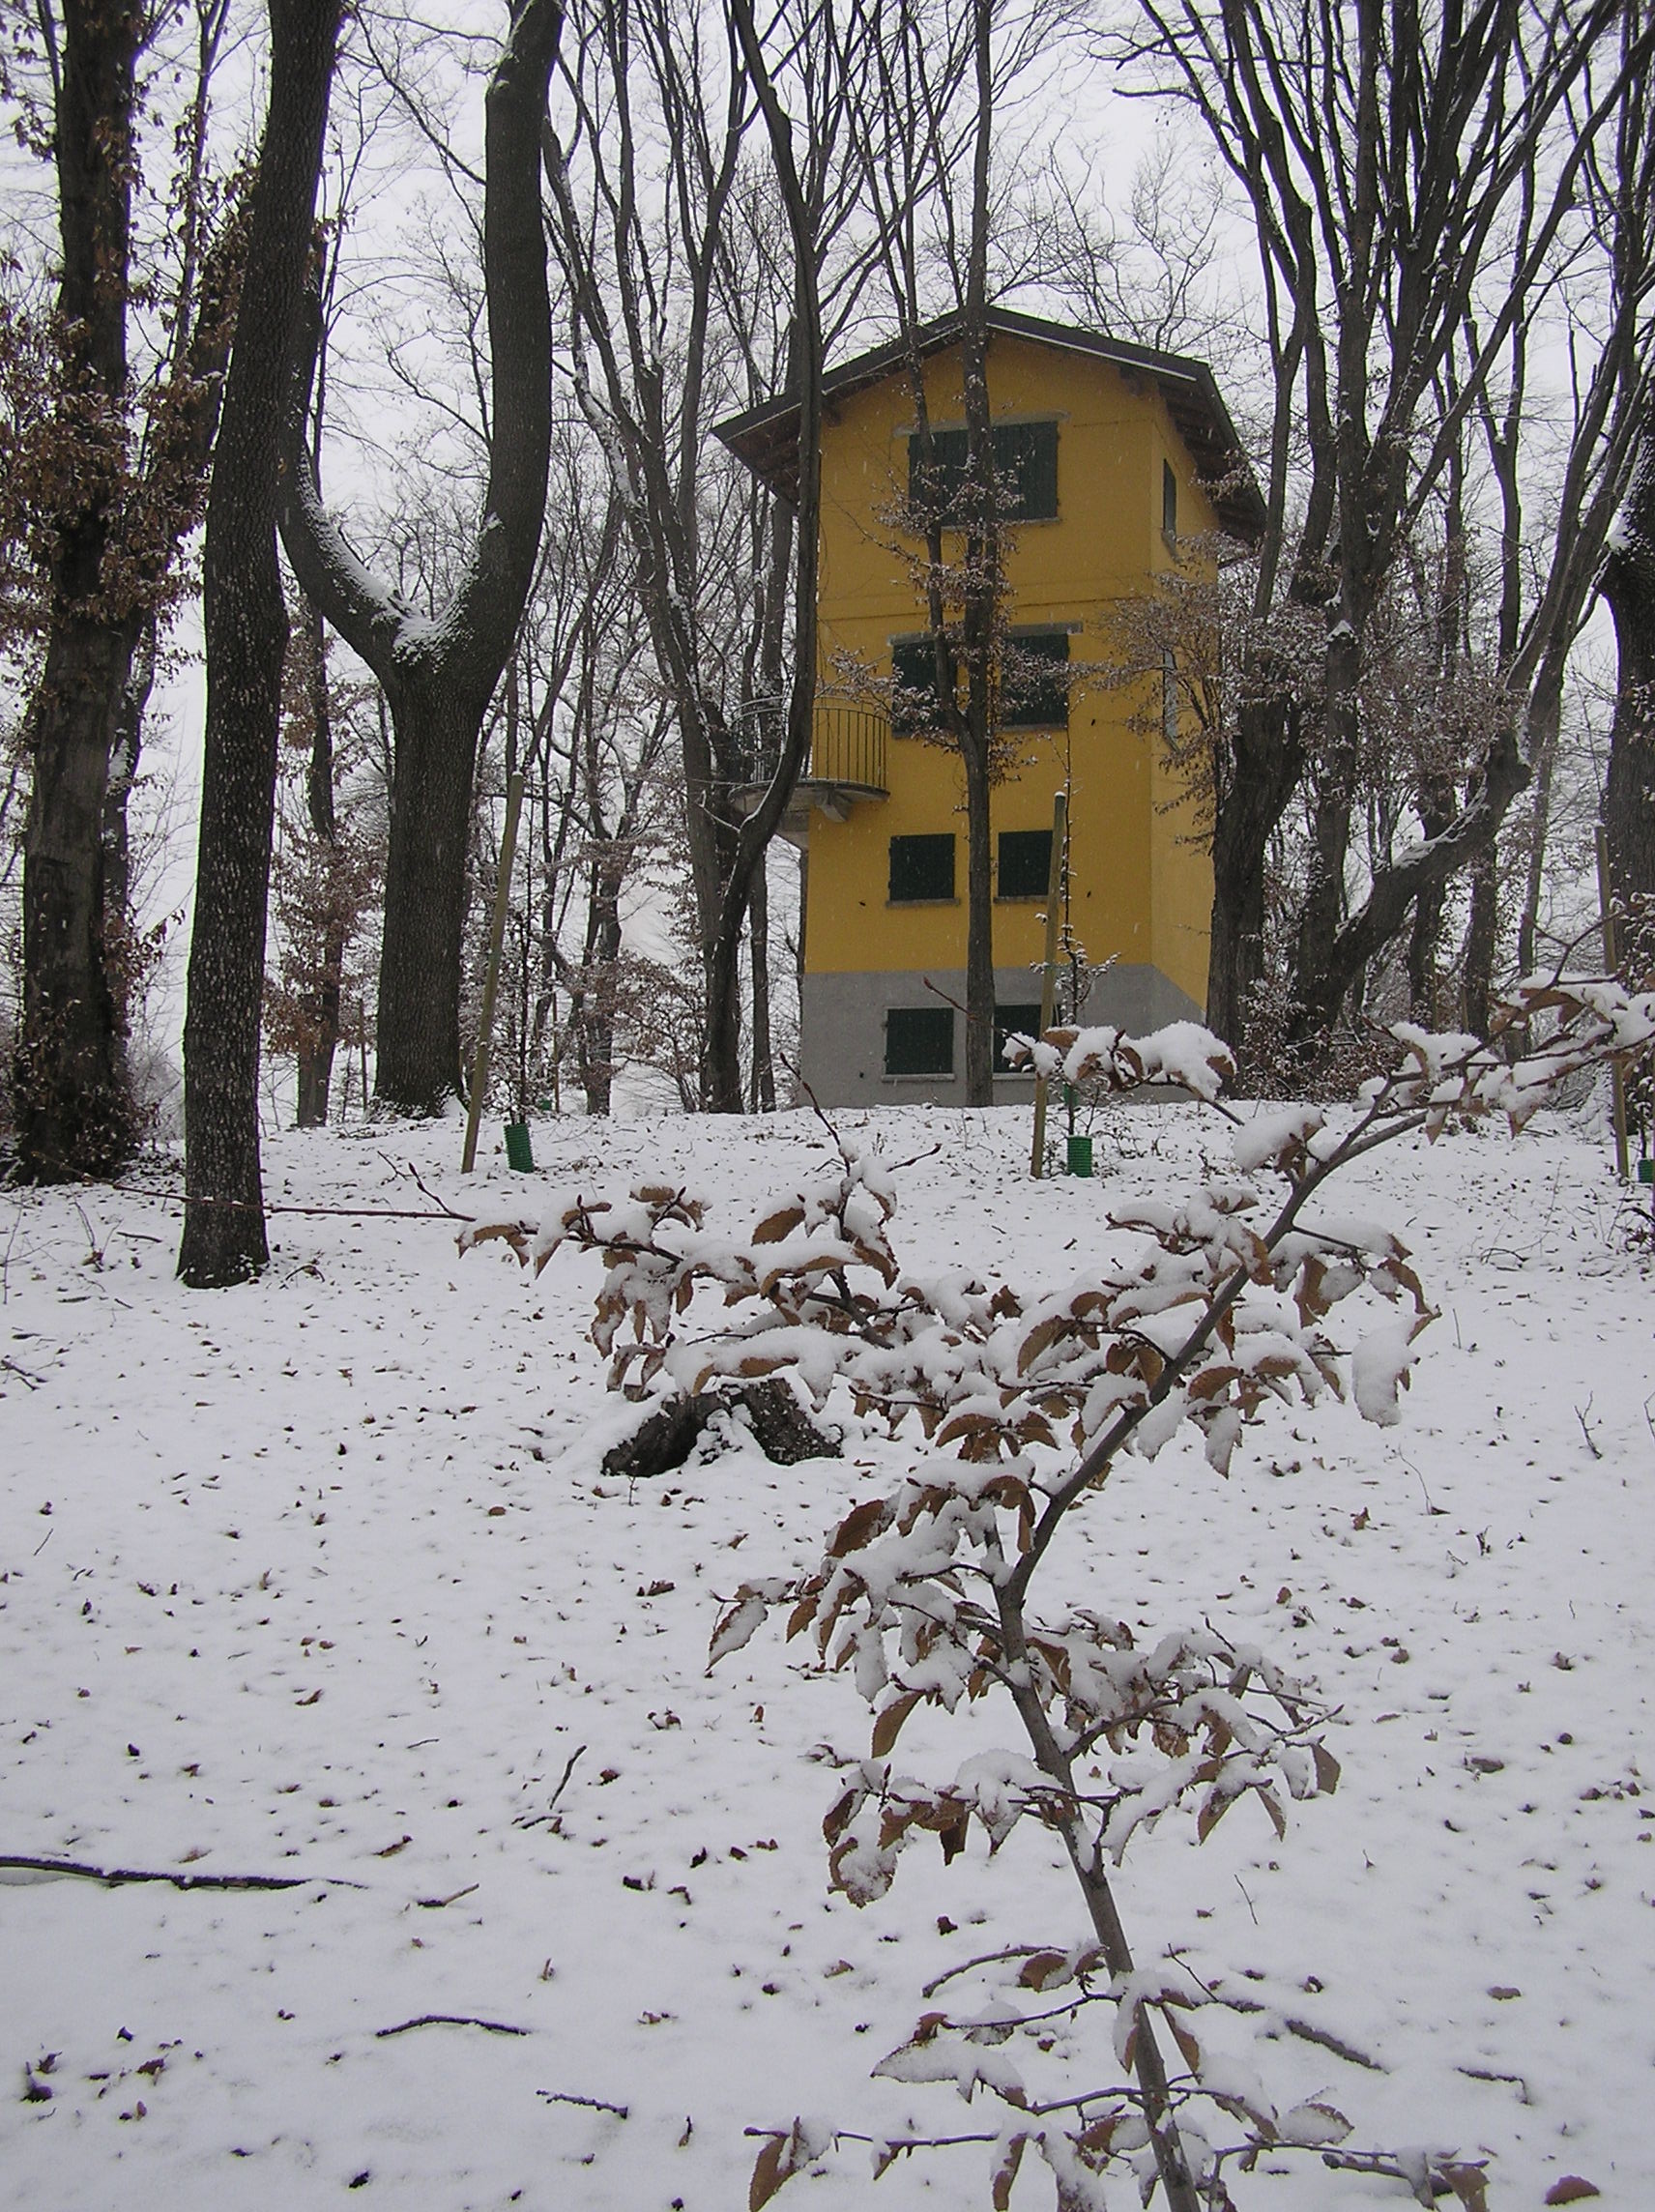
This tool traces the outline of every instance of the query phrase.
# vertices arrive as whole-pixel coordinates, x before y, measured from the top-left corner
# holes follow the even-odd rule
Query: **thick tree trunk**
[[[248,257],[213,471],[204,557],[207,712],[196,890],[185,1033],[186,1218],[178,1272],[192,1287],[220,1287],[246,1278],[268,1264],[259,1158],[257,1081],[281,678],[288,626],[276,553],[279,439],[299,325],[339,18],[339,0],[271,0],[271,100],[251,203]]]
[[[103,803],[117,706],[126,684],[137,626],[129,618],[110,620],[104,565],[118,523],[127,404],[127,319],[134,73],[146,15],[135,0],[69,0],[63,11],[63,64],[54,125],[62,264],[58,307],[65,338],[61,372],[71,412],[63,431],[76,443],[73,504],[60,517],[49,579],[49,625],[44,677],[31,713],[32,790],[24,841],[24,995],[15,1077],[20,1165],[39,1181],[110,1173],[128,1156],[135,1138],[123,1054],[124,991],[108,968],[102,837]]]
[[[1408,958],[1410,1019],[1428,1029],[1437,1030],[1440,1019],[1438,960],[1446,891],[1445,881],[1424,887],[1416,897]],[[1423,830],[1428,841],[1442,833],[1453,820],[1453,791],[1435,786],[1420,795],[1420,812]]]
[[[1247,1060],[1247,1034],[1257,990],[1263,978],[1267,867],[1270,843],[1300,772],[1304,754],[1294,716],[1285,702],[1267,700],[1242,706],[1238,716],[1234,772],[1215,818],[1212,852],[1213,885],[1206,1024]]]
[[[459,1010],[471,801],[478,736],[486,704],[432,680],[391,701],[397,730],[386,881],[387,918],[378,989],[376,1097],[400,1112],[436,1115],[460,1089],[462,1072]]]
[[[33,718],[33,786],[25,834],[23,1021],[15,1075],[19,1158],[25,1174],[42,1182],[113,1174],[131,1153],[136,1132],[125,1063],[125,989],[115,953],[121,917],[108,899],[102,832],[115,707],[125,689],[131,642],[125,632],[93,621],[66,618],[54,624]]]
[[[1618,540],[1605,567],[1601,587],[1614,620],[1618,658],[1616,694],[1603,808],[1611,892],[1628,913],[1634,901],[1655,898],[1655,407],[1646,415],[1645,447],[1636,482],[1622,514]]]
[[[1466,934],[1462,955],[1462,1021],[1466,1031],[1485,1038],[1490,1029],[1493,974],[1498,939],[1498,913],[1496,854],[1493,839],[1475,857],[1470,869],[1470,899]]]

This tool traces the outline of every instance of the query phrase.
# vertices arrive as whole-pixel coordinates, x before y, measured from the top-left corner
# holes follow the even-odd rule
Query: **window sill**
[[[958,907],[962,902],[956,895],[946,897],[900,899],[887,898],[886,903],[887,910],[933,907]]]
[[[1045,888],[1039,891],[1027,893],[996,893],[993,903],[997,905],[1010,905],[1034,906],[1044,904],[1049,896]]]
[[[950,1067],[925,1071],[897,1074],[887,1072],[882,1073],[881,1082],[889,1085],[897,1085],[913,1083],[930,1083],[954,1080],[954,1070]]]

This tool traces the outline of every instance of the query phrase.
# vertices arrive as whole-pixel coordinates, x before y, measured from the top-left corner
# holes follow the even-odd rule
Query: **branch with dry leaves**
[[[869,1753],[824,1820],[831,1883],[858,1905],[886,1892],[909,1843],[932,1833],[950,1862],[979,1827],[993,1856],[1027,1817],[1061,1841],[1093,1925],[1090,1944],[1026,1956],[1006,1993],[978,2014],[930,2013],[876,2072],[998,2098],[1013,2115],[992,2140],[992,2201],[1003,2208],[1027,2149],[1052,2168],[1061,2207],[1101,2205],[1105,2176],[1124,2170],[1176,2212],[1225,2212],[1227,2172],[1286,2147],[1481,2206],[1483,2168],[1453,2156],[1339,2150],[1351,2123],[1319,2099],[1281,2112],[1234,2054],[1209,2051],[1189,2017],[1214,1998],[1185,1974],[1136,1966],[1110,1880],[1133,1837],[1186,1810],[1201,1840],[1245,1797],[1284,1835],[1287,1802],[1328,1793],[1339,1781],[1315,1692],[1211,1625],[1175,1628],[1145,1649],[1122,1623],[1075,1606],[1042,1620],[1030,1604],[1037,1570],[1069,1523],[1130,1453],[1151,1458],[1190,1425],[1219,1472],[1271,1404],[1350,1394],[1364,1418],[1394,1423],[1419,1333],[1435,1317],[1403,1244],[1383,1228],[1326,1212],[1320,1194],[1346,1166],[1399,1137],[1497,1113],[1517,1130],[1570,1075],[1655,1039],[1655,996],[1632,996],[1612,980],[1552,978],[1517,991],[1492,1041],[1395,1028],[1396,1063],[1336,1117],[1309,1105],[1235,1123],[1234,1169],[1180,1200],[1119,1208],[1111,1221],[1148,1241],[1043,1295],[905,1269],[890,1237],[896,1192],[879,1158],[840,1141],[836,1169],[769,1207],[745,1239],[710,1227],[706,1204],[682,1188],[646,1184],[622,1201],[574,1192],[554,1198],[540,1223],[480,1222],[463,1232],[462,1247],[499,1237],[537,1270],[566,1240],[605,1262],[593,1334],[616,1386],[636,1394],[702,1389],[713,1377],[781,1378],[818,1409],[836,1391],[897,1437],[912,1414],[931,1448],[897,1485],[842,1514],[814,1571],[741,1584],[714,1626],[709,1665],[741,1648],[779,1604],[791,1638],[810,1634],[824,1670],[847,1669],[875,1714]],[[1186,1023],[1140,1039],[1110,1031],[1056,1032],[1013,1049],[1045,1072],[1120,1090],[1165,1080],[1215,1101],[1230,1061],[1219,1039]],[[892,1761],[905,1721],[922,1704],[953,1713],[993,1698],[1015,1709],[1027,1748],[974,1753],[942,1783],[905,1776]],[[1047,2103],[1033,2097],[1006,2045],[1017,2038],[1041,2053],[1096,2004],[1108,2008],[1122,2083]],[[754,2207],[826,2154],[835,2129],[769,2130],[751,2182]],[[1375,1323],[1341,1347],[1329,1318],[1352,1299]]]

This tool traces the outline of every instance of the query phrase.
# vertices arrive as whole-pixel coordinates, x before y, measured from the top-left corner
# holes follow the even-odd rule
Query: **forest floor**
[[[759,2130],[806,2114],[863,2137],[993,2129],[1002,2109],[870,2075],[910,2033],[934,1976],[1010,1944],[1082,1939],[1080,1903],[1046,1833],[1025,1822],[996,1861],[915,1846],[887,1897],[860,1911],[828,1891],[821,1820],[869,1731],[856,1689],[769,1626],[710,1675],[704,1662],[719,1602],[741,1579],[812,1565],[843,1510],[925,1448],[842,1421],[846,1456],[779,1468],[724,1431],[678,1473],[629,1486],[602,1479],[600,1454],[634,1421],[587,1340],[597,1264],[564,1251],[537,1280],[495,1246],[459,1258],[449,1222],[370,1216],[429,1208],[412,1172],[460,1213],[537,1208],[545,1188],[682,1178],[739,1232],[828,1156],[820,1125],[799,1113],[745,1121],[537,1122],[537,1177],[458,1176],[456,1126],[272,1137],[266,1196],[339,1213],[280,1213],[266,1277],[218,1295],[177,1285],[174,1169],[153,1163],[134,1190],[0,1194],[0,2204],[43,2212],[218,2212],[360,2201],[408,2208],[725,2212],[744,2202]],[[1220,1480],[1187,1436],[1123,1470],[1089,1508],[1056,1580],[1147,1635],[1206,1619],[1313,1678],[1334,1707],[1339,1793],[1293,1809],[1283,1843],[1249,1802],[1200,1847],[1179,1817],[1134,1841],[1119,1886],[1141,1962],[1174,1954],[1225,1999],[1212,2038],[1254,2065],[1280,2103],[1324,2097],[1352,2118],[1354,2143],[1437,2145],[1489,2161],[1490,2207],[1527,2212],[1573,2174],[1619,2207],[1655,2204],[1655,1322],[1649,1262],[1594,1126],[1546,1120],[1514,1142],[1492,1129],[1395,1147],[1352,1170],[1339,1203],[1400,1233],[1437,1308],[1398,1427],[1377,1430],[1335,1402],[1265,1414]],[[1119,1245],[1111,1202],[1180,1191],[1228,1153],[1221,1124],[1196,1107],[1118,1107],[1100,1129],[1098,1179],[1030,1181],[1025,1114],[907,1108],[844,1119],[905,1168],[893,1238],[915,1272],[964,1266],[1031,1289],[1066,1281]],[[801,2212],[989,2202],[981,2146],[902,2160],[875,2186],[865,2145],[847,2141],[783,2194]],[[1409,2201],[1397,2182],[1326,2172],[1313,2157],[1234,2181],[1237,2204],[1305,2211]],[[945,1778],[971,1754],[1017,1739],[994,1700],[909,1724],[904,1768]],[[287,1889],[99,1881],[18,1867],[29,1857],[176,1877],[282,1877]],[[1050,2206],[1052,2180],[1031,2162],[1012,2205]]]

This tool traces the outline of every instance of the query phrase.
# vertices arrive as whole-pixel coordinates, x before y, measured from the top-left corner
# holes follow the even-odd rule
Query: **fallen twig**
[[[1589,1395],[1585,1408],[1576,1407],[1574,1410],[1587,1446],[1594,1460],[1602,1461],[1605,1455],[1595,1441],[1588,1423],[1587,1417],[1592,1408],[1593,1398]]]
[[[549,1801],[546,1811],[542,1814],[518,1818],[513,1823],[523,1829],[528,1829],[550,1820],[554,1816],[560,1798],[568,1783],[577,1761],[588,1747],[582,1744],[571,1754],[566,1765],[562,1777]]]
[[[629,2108],[624,2105],[617,2105],[604,2100],[573,2093],[549,2091],[541,2089],[537,2091],[537,2096],[548,2102],[559,2102],[608,2112],[624,2120],[629,2116]]]
[[[438,1909],[443,1908],[477,1891],[479,1886],[476,1881],[448,1896],[421,1898],[414,1902],[422,1909]]]
[[[1534,2101],[1525,2079],[1519,2074],[1500,2072],[1485,2068],[1462,2065],[1455,2069],[1468,2079],[1493,2083],[1502,2083],[1514,2086],[1518,2090],[1520,2103],[1529,2107]]]
[[[119,1182],[99,1182],[96,1188],[113,1190],[152,1201],[220,1208],[268,1215],[324,1216],[350,1219],[376,1218],[415,1220],[473,1219],[437,1202],[438,1210],[263,1203],[259,1206],[250,1201],[202,1196],[191,1198],[182,1191],[159,1190]]]
[[[336,1877],[299,1875],[287,1876],[197,1874],[171,1871],[119,1868],[105,1869],[82,1862],[59,1858],[8,1854],[0,1856],[0,1882],[10,1876],[34,1876],[40,1878],[77,1877],[114,1886],[142,1883],[166,1883],[180,1890],[252,1891],[280,1891],[325,1882],[329,1885],[360,1888],[365,1885]]]
[[[399,2023],[375,2030],[376,2039],[385,2039],[427,2025],[444,2024],[476,2026],[489,2032],[515,2037],[526,2037],[532,2033],[530,2029],[475,2016],[461,2016],[432,2013],[416,2017]]]

